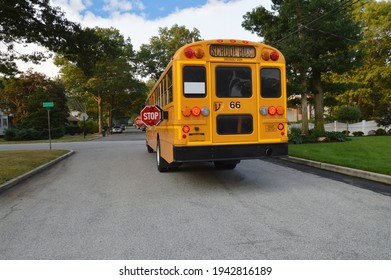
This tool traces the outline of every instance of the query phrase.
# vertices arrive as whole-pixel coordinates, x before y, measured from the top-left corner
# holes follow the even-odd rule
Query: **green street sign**
[[[54,107],[54,102],[43,102],[43,107],[47,108],[50,107]]]

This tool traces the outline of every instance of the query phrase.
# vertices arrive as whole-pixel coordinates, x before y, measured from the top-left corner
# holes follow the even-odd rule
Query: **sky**
[[[271,0],[99,0],[50,0],[51,6],[60,7],[65,12],[65,16],[68,20],[79,23],[84,27],[100,27],[104,28],[113,27],[119,30],[126,38],[130,38],[134,49],[138,50],[142,44],[148,44],[151,37],[159,35],[159,28],[169,28],[176,24],[183,26],[190,30],[197,28],[200,32],[201,38],[206,39],[240,39],[252,41],[262,41],[260,37],[242,28],[243,15],[257,7],[262,6],[271,10]],[[32,66],[34,71],[41,72],[51,77],[58,75],[58,69],[50,60],[40,65],[35,65],[31,63],[19,64],[20,70],[25,71]],[[37,46],[29,46],[29,50],[36,50]]]

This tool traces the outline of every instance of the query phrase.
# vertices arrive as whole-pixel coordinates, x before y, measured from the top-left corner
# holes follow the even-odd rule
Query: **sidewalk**
[[[351,176],[365,179],[383,183],[391,185],[391,176],[361,170],[345,167],[335,165],[326,163],[318,162],[289,156],[283,160],[285,160],[296,163],[302,164],[321,169],[339,173]]]

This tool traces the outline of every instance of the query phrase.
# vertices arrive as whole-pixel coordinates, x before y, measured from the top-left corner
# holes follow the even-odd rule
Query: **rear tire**
[[[215,161],[214,163],[216,168],[218,169],[225,170],[231,170],[235,168],[236,166],[240,161]]]
[[[165,159],[161,157],[161,151],[160,140],[158,140],[156,151],[156,154],[157,168],[159,172],[167,172],[169,169],[169,165]]]

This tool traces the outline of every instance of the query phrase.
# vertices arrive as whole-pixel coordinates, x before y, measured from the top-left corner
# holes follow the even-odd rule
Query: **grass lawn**
[[[83,135],[75,135],[73,136],[67,135],[61,138],[57,139],[52,139],[51,141],[52,143],[61,142],[77,142],[90,140],[95,139],[101,137],[101,134],[89,134],[85,136],[85,139]],[[10,144],[29,143],[49,143],[49,140],[36,140],[16,141],[7,141],[3,138],[0,138],[0,145],[3,144]]]
[[[25,150],[21,150],[17,151],[0,151],[0,185],[5,182],[23,174],[60,156],[65,154],[69,152],[68,150],[33,150],[29,151]]]
[[[365,137],[353,137],[347,142],[328,143],[308,144],[289,144],[289,155],[292,156],[321,162],[334,164],[383,174],[391,175],[391,136],[367,136]]]

